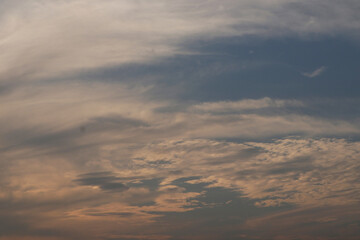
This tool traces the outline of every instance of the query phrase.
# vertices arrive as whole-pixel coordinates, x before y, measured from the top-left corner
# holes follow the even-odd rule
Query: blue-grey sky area
[[[360,238],[360,18],[360,2],[356,0],[304,0],[147,0],[62,0],[2,0],[0,4],[0,240],[313,240],[356,240]]]

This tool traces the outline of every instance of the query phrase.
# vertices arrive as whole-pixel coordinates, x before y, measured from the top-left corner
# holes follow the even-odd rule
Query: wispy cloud
[[[338,205],[355,203],[359,194],[353,184],[358,178],[358,144],[337,139],[284,139],[279,141],[263,142],[264,137],[270,138],[294,134],[311,137],[316,137],[331,133],[340,136],[360,132],[358,123],[349,121],[318,118],[297,112],[297,108],[307,108],[306,102],[268,98],[198,103],[193,105],[185,105],[175,111],[162,112],[157,109],[172,106],[172,100],[147,100],[142,86],[132,87],[122,83],[93,83],[89,86],[79,84],[75,81],[67,86],[62,82],[18,87],[8,94],[0,96],[1,101],[4,105],[1,122],[7,128],[1,128],[1,184],[0,199],[9,205],[7,215],[18,212],[26,219],[47,219],[46,223],[39,221],[25,221],[30,229],[61,227],[68,230],[70,235],[82,234],[88,237],[82,222],[103,226],[90,231],[94,235],[115,230],[111,222],[120,222],[127,226],[118,230],[131,234],[141,221],[143,230],[168,212],[186,213],[208,205],[199,200],[206,190],[189,190],[176,184],[175,179],[185,179],[189,185],[205,184],[209,188],[218,187],[241,193],[255,202],[258,207],[276,206],[284,204],[304,205],[329,204]],[[244,143],[210,140],[214,138],[243,138]],[[14,227],[21,223],[15,220]],[[257,140],[251,143],[248,139]]]
[[[217,113],[215,112],[224,113],[226,112],[231,113],[247,110],[256,110],[270,108],[277,108],[296,107],[300,107],[304,106],[302,102],[294,100],[280,100],[272,99],[267,97],[260,99],[246,99],[238,101],[225,101],[205,103],[199,104],[192,107],[195,111],[199,111]]]
[[[360,22],[356,16],[357,3],[353,1],[318,1],[314,3],[299,1],[289,2],[285,0],[269,1],[260,0],[252,1],[242,1],[226,0],[221,2],[200,0],[195,3],[189,0],[178,2],[161,1],[151,2],[122,0],[120,1],[78,0],[45,2],[38,0],[28,0],[26,1],[2,1],[1,6],[8,11],[1,11],[0,34],[1,41],[0,72],[2,81],[14,79],[33,79],[68,74],[72,72],[131,63],[146,62],[177,54],[185,54],[189,52],[184,43],[192,39],[209,39],[217,37],[253,35],[271,37],[290,35],[327,34],[346,33],[352,35],[360,28]],[[323,7],[328,10],[324,12]],[[280,12],[288,14],[277,14]]]
[[[311,72],[303,72],[302,75],[307,77],[312,78],[319,76],[324,73],[327,69],[327,67],[323,66]]]

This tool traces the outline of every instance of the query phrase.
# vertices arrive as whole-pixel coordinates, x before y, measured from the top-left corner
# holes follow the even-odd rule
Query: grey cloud
[[[103,217],[110,216],[117,216],[126,217],[134,215],[134,213],[128,212],[106,212],[102,213],[87,213],[87,215],[92,216],[99,216]]]
[[[73,180],[76,182],[81,185],[86,186],[97,186],[101,189],[105,191],[120,192],[125,191],[129,189],[130,188],[120,182],[118,178],[114,176],[109,172],[95,172],[93,173],[88,173],[79,175],[77,179]]]
[[[60,200],[56,202],[38,200],[34,201],[29,199],[25,200],[24,199],[16,203],[10,199],[0,199],[0,238],[9,239],[25,239],[30,236],[39,239],[47,239],[52,238],[63,239],[75,239],[73,230],[65,229],[61,229],[51,226],[41,226],[37,224],[46,221],[54,221],[54,219],[50,216],[45,217],[42,213],[54,212],[58,209],[62,209],[67,208],[64,206],[70,205],[74,206],[74,202],[70,202],[67,198],[65,202]]]
[[[7,142],[7,146],[0,148],[0,152],[4,152],[26,147],[31,146],[40,149],[47,149],[47,153],[56,152],[64,152],[62,153],[72,152],[82,148],[96,147],[107,142],[109,143],[116,140],[108,139],[103,139],[100,141],[95,141],[91,143],[85,142],[76,144],[75,142],[80,139],[91,139],[91,136],[99,134],[112,133],[116,133],[127,132],[130,136],[134,131],[134,133],[140,130],[137,128],[149,127],[149,124],[141,120],[124,117],[120,115],[103,115],[105,116],[90,118],[90,119],[72,127],[67,129],[50,132],[46,129],[31,128],[19,127],[15,130],[10,131],[8,134],[3,134],[4,138],[6,135]]]
[[[317,167],[312,164],[313,161],[312,156],[302,156],[300,157],[296,157],[295,159],[291,159],[288,161],[280,163],[273,164],[271,167],[270,165],[268,171],[267,169],[265,175],[272,174],[284,174],[291,173],[291,172],[297,175],[299,175],[312,170]]]
[[[0,213],[0,236],[12,235],[17,233],[18,232],[24,232],[29,231],[30,227],[21,217],[15,217],[14,215],[8,214],[4,214],[4,212],[3,210],[1,215]]]
[[[263,238],[276,239],[281,237],[285,239],[295,235],[305,239],[311,239],[317,236],[324,238],[333,239],[341,238],[344,239],[356,239],[359,234],[359,229],[356,222],[358,222],[356,214],[359,214],[359,206],[355,205],[345,206],[319,207],[316,208],[308,207],[297,209],[286,210],[279,213],[269,214],[268,216],[260,217],[256,217],[248,220],[243,228],[245,229],[256,232],[259,238]],[[289,230],[285,234],[284,229],[285,228]],[[269,234],[270,227],[272,229]]]

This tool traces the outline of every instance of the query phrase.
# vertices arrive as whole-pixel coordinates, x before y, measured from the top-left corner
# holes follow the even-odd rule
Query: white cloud
[[[236,1],[232,0],[218,1],[132,1],[127,0],[115,1],[84,0],[52,1],[29,0],[25,1],[2,1],[1,6],[3,10],[0,14],[0,35],[1,43],[0,72],[2,81],[14,81],[61,75],[75,71],[85,71],[89,69],[138,62],[144,62],[181,53],[189,53],[184,44],[189,39],[210,39],[215,37],[230,36],[256,35],[268,37],[289,35],[330,34],[345,33],[351,35],[360,28],[360,22],[357,17],[357,2],[353,1],[296,1],[276,0]]]
[[[360,133],[360,125],[356,122],[340,119],[328,119],[315,117],[297,112],[298,108],[307,108],[306,104],[299,101],[264,98],[260,99],[247,99],[239,101],[213,102],[197,104],[170,112],[160,112],[156,109],[167,107],[171,109],[171,101],[150,101],[146,98],[144,93],[148,89],[140,86],[130,88],[127,84],[94,82],[86,86],[75,81],[67,85],[56,83],[24,86],[0,97],[3,105],[0,122],[5,128],[0,129],[1,134],[0,141],[4,146],[10,146],[31,141],[51,144],[51,148],[68,147],[72,144],[93,144],[121,139],[141,143],[154,139],[179,138],[231,138],[254,139],[268,138],[290,135],[321,136],[326,135],[341,136]],[[81,129],[86,130],[85,134],[81,134]]]
[[[244,110],[252,110],[270,108],[298,107],[305,106],[300,101],[292,100],[275,100],[267,97],[260,99],[248,99],[237,101],[228,101],[212,102],[208,102],[196,105],[192,107],[195,111],[211,112],[215,113],[236,112]]]
[[[327,68],[324,66],[321,67],[311,72],[304,72],[301,74],[307,77],[312,78],[319,76],[325,72]]]

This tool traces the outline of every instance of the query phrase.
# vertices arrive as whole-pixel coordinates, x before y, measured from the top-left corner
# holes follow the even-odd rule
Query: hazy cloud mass
[[[330,240],[337,239],[360,239],[360,113],[359,108],[360,2],[356,0],[300,0],[135,0],[53,0],[0,0],[0,240],[210,240],[269,239],[273,240],[308,239]]]

